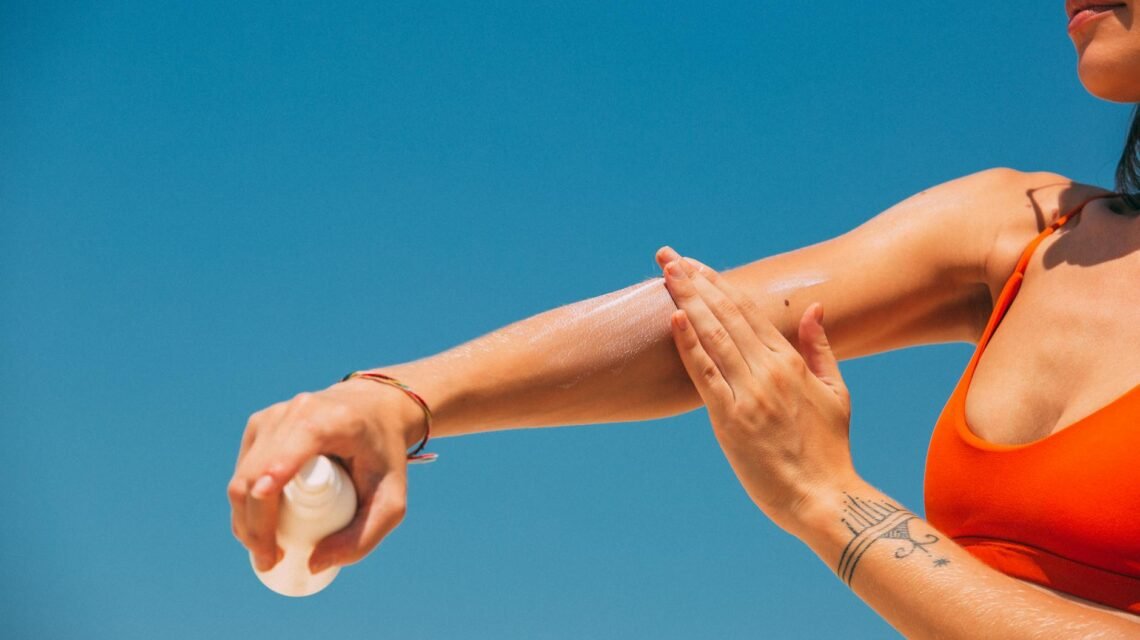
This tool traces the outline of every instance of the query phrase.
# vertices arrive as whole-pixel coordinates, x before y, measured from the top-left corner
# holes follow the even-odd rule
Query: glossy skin
[[[754,304],[752,315],[770,324],[804,360],[822,357],[803,336],[821,336],[806,313],[814,301],[826,308],[826,352],[836,361],[921,344],[978,340],[1001,287],[1028,241],[1062,212],[1104,189],[1074,183],[1054,173],[991,169],[938,185],[911,197],[835,238],[715,274]],[[707,402],[698,382],[691,378],[672,318],[679,306],[676,287],[657,277],[612,293],[550,310],[421,360],[375,368],[403,381],[425,398],[434,413],[433,438],[492,430],[651,419],[684,413]],[[1029,441],[1102,405],[1140,378],[1140,371],[1127,365],[1140,362],[1139,317],[1124,284],[1140,278],[1140,222],[1108,211],[1123,207],[1117,199],[1091,203],[1071,230],[1054,234],[1036,250],[1024,287],[1010,311],[990,343],[976,373],[966,408],[970,422],[983,438],[998,442]],[[361,561],[404,518],[406,503],[404,449],[422,436],[423,414],[399,389],[357,379],[304,393],[255,413],[247,424],[228,489],[234,534],[268,569],[279,557],[273,534],[280,489],[310,455],[329,452],[346,460],[362,504],[352,525],[325,540],[312,555],[311,566]],[[1134,19],[1137,0],[1073,34],[1082,82],[1095,96],[1114,101],[1140,100],[1140,29]],[[803,511],[778,509],[753,496],[761,508],[831,563],[833,533],[820,517],[837,487],[801,492]],[[896,568],[868,559],[877,587],[852,585],[876,610],[916,614],[913,620],[890,621],[915,633],[939,633],[938,620],[904,598],[892,600],[892,580],[915,580],[914,576],[891,577]],[[1050,607],[1063,600],[971,563],[968,555],[953,557],[968,584],[992,585],[1018,606],[1046,596]],[[1063,367],[1017,370],[1035,360],[1023,356],[1057,348],[1049,339],[1057,325],[1095,330],[1066,332],[1070,356]],[[1124,619],[1094,607],[1067,602],[1059,610],[1081,624],[1087,615]],[[733,466],[746,488],[772,472],[771,468]],[[737,449],[725,447],[729,462],[749,457],[748,442],[768,448],[760,439],[744,439]],[[1035,407],[1019,421],[999,421],[1011,405]],[[834,475],[860,491],[870,491],[853,471]],[[819,420],[833,437],[846,432],[832,410],[830,421]],[[659,267],[680,256],[664,247],[656,256]],[[849,465],[838,453],[825,464]],[[1095,338],[1099,335],[1121,336],[1112,344]],[[1010,384],[1025,379],[1041,381],[1029,387]],[[842,438],[825,449],[842,451]],[[786,386],[785,397],[794,397],[796,386]],[[1061,368],[1068,384],[1057,384]]]
[[[750,293],[784,335],[794,339],[798,318],[811,298],[827,304],[832,344],[840,360],[930,342],[977,341],[1004,277],[1013,269],[1018,251],[1056,212],[1101,189],[1074,184],[1055,174],[992,169],[960,178],[918,193],[838,237],[724,271],[724,277]],[[377,368],[407,384],[424,398],[433,412],[433,438],[502,429],[653,419],[687,412],[703,404],[679,359],[669,330],[669,315],[676,307],[659,278],[528,318],[429,358]],[[401,488],[378,500],[377,489],[406,486],[406,465],[397,464],[396,443],[414,444],[422,434],[424,416],[417,405],[396,388],[356,378],[315,392],[305,392],[254,413],[248,421],[228,490],[234,535],[258,557],[260,569],[271,567],[281,555],[275,543],[276,510],[281,488],[311,454],[330,453],[342,457],[353,472],[362,507],[350,528],[321,542],[310,560],[311,565],[359,562],[401,520],[407,502]]]

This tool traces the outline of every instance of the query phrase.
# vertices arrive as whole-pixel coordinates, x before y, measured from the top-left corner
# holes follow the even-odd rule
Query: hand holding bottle
[[[336,577],[340,567],[332,566],[311,574],[307,561],[315,545],[326,536],[343,528],[352,520],[356,510],[356,495],[350,478],[341,465],[322,455],[311,458],[284,488],[278,512],[277,544],[285,551],[282,560],[267,571],[257,571],[255,555],[250,551],[250,560],[259,579],[268,587],[279,594],[296,597],[311,595],[323,589]]]
[[[424,434],[423,411],[399,390],[364,380],[354,379],[340,382],[318,392],[304,392],[252,414],[242,438],[235,470],[227,488],[232,511],[232,529],[236,538],[251,551],[257,570],[270,571],[286,554],[277,539],[282,490],[310,459],[320,454],[334,456],[343,462],[359,503],[349,525],[321,540],[307,560],[313,574],[330,566],[357,563],[403,520],[406,507],[406,450]]]

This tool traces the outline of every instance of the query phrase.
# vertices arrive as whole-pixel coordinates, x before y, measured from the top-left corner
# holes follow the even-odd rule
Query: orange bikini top
[[[1087,199],[1041,232],[1024,250],[1015,269],[1003,287],[977,347],[935,425],[929,447],[925,475],[925,508],[928,521],[985,563],[1005,574],[1135,614],[1140,614],[1140,384],[1100,409],[1046,438],[1022,445],[1002,445],[988,442],[974,435],[965,419],[965,397],[980,356],[1019,289],[1029,257],[1040,242],[1091,201],[1106,195]]]

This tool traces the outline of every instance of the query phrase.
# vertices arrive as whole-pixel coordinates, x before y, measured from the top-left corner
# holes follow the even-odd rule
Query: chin
[[[1140,51],[1131,52],[1130,60],[1122,60],[1120,56],[1098,56],[1087,50],[1080,58],[1078,65],[1078,72],[1082,85],[1093,95],[1104,100],[1121,103],[1140,103],[1140,84],[1137,80],[1140,76]]]
[[[1070,33],[1078,52],[1078,73],[1082,84],[1094,96],[1111,102],[1130,103],[1140,102],[1140,25],[1130,3],[1114,11],[1113,15],[1105,16],[1075,33]]]

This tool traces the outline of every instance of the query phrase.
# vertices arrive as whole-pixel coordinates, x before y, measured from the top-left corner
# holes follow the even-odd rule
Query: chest
[[[1140,236],[1128,219],[1087,216],[1074,230],[1068,225],[1045,238],[1030,257],[1021,286],[981,353],[965,399],[965,418],[972,432],[985,441],[1004,444],[1023,444],[1045,438],[1081,420],[1130,393],[1136,392],[1140,379]]]

